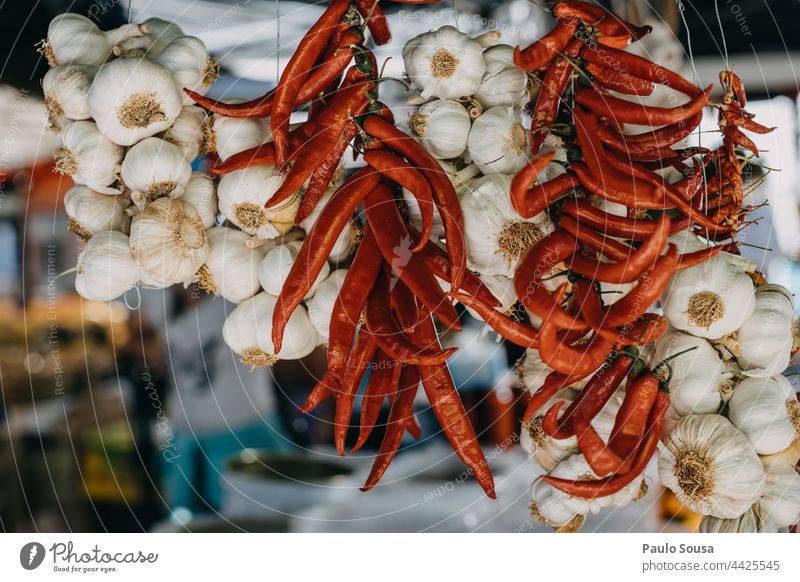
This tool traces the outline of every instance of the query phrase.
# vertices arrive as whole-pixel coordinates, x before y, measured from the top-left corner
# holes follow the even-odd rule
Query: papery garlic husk
[[[196,209],[189,203],[180,199],[166,197],[154,201],[133,217],[130,240],[132,254],[140,270],[140,280],[146,287],[161,288],[174,284],[190,282],[208,257],[209,247],[202,221]]]
[[[161,138],[179,147],[183,153],[187,161],[191,162],[200,154],[201,144],[204,137],[204,128],[207,117],[203,109],[195,105],[183,107],[180,113],[171,126],[165,131],[157,135]]]
[[[305,306],[299,305],[291,315],[286,325],[281,350],[276,355],[272,341],[272,320],[277,298],[265,292],[261,292],[244,301],[229,315],[224,324],[222,332],[224,341],[233,351],[241,356],[241,362],[255,368],[263,368],[273,365],[279,360],[299,359],[311,353],[318,344],[316,333],[308,317]]]
[[[488,275],[480,278],[484,285],[490,290],[492,294],[500,303],[499,310],[505,313],[509,313],[513,308],[517,302],[517,297],[513,279],[502,275]]]
[[[83,240],[89,240],[94,235],[103,231],[111,230],[121,232],[125,234],[129,233],[131,220],[125,210],[131,204],[128,195],[118,195],[114,196],[98,193],[83,185],[76,185],[66,192],[64,199],[64,206],[68,219],[68,229]]]
[[[704,516],[699,525],[698,533],[777,533],[777,527],[765,514],[761,507],[760,503],[756,503],[742,515],[736,518],[724,519],[711,516]]]
[[[338,263],[346,261],[363,236],[363,229],[357,220],[352,220],[349,227],[344,228],[338,237],[328,257],[332,263]],[[317,205],[305,219],[300,223],[300,227],[308,234],[316,222],[325,206],[337,188],[329,187],[324,194]]]
[[[292,229],[301,198],[296,194],[272,208],[265,208],[265,204],[280,187],[285,177],[272,166],[257,166],[237,171],[222,176],[217,189],[219,210],[229,220],[245,232],[261,239],[272,239]]]
[[[800,406],[793,385],[783,375],[776,375],[768,378],[746,378],[737,384],[728,403],[728,415],[732,424],[749,438],[757,452],[762,455],[770,455],[784,450],[800,437]]]
[[[258,273],[262,288],[267,292],[273,295],[279,295],[304,241],[295,240],[282,245],[276,246],[269,250],[258,267]],[[308,298],[313,296],[317,288],[330,274],[330,267],[326,261],[315,281],[311,286],[305,297]]]
[[[779,528],[789,527],[797,523],[800,518],[800,477],[796,467],[785,465],[770,468],[766,473],[765,489],[759,503],[766,517]]]
[[[480,115],[473,123],[468,137],[467,146],[471,160],[477,165],[484,174],[515,174],[528,163],[528,133],[522,124],[522,120],[519,113],[506,107],[499,106],[490,108]]]
[[[517,375],[525,388],[532,395],[543,385],[548,375],[553,372],[553,369],[543,362],[538,350],[534,349],[527,349],[522,357],[517,361],[516,366]]]
[[[218,207],[216,189],[216,184],[210,176],[201,172],[194,172],[191,176],[180,196],[181,200],[191,203],[197,211],[201,219],[203,226],[206,230],[216,225],[216,221],[218,212]]]
[[[552,161],[546,165],[542,172],[537,176],[537,180],[541,183],[551,180],[567,172],[565,166],[567,163],[567,148],[562,138],[550,132],[546,137],[540,150],[540,156],[549,152],[553,152],[554,156]],[[609,201],[608,204],[614,204]]]
[[[665,440],[663,449],[658,460],[658,469],[662,484],[672,490],[680,501],[691,510],[706,515],[728,519],[737,518],[747,511],[759,498],[764,490],[764,472],[757,454],[747,437],[722,416],[714,414],[688,415],[681,419]]]
[[[133,24],[127,24],[113,30],[103,31],[90,19],[75,13],[64,13],[55,17],[49,24],[47,40],[41,43],[38,49],[47,59],[51,66],[70,64],[78,64],[98,66],[103,64],[111,55],[113,45],[125,39],[143,35],[147,28],[141,25]]]
[[[755,297],[752,281],[745,273],[733,266],[724,257],[716,256],[705,262],[681,271],[674,275],[662,298],[662,306],[665,316],[673,327],[686,331],[694,335],[711,339],[718,339],[738,329],[753,312],[755,307]]]
[[[530,513],[536,520],[561,532],[574,532],[579,530],[585,519],[585,513],[577,513],[565,504],[555,493],[556,489],[541,479],[536,479],[531,486],[530,494],[531,500],[529,504]]]
[[[61,65],[51,68],[45,75],[42,81],[45,105],[51,126],[57,129],[61,127],[62,118],[73,120],[87,120],[91,118],[88,102],[89,90],[97,70],[95,66],[75,64],[73,65]]]
[[[479,87],[474,94],[474,98],[486,109],[496,106],[504,106],[519,109],[525,106],[528,99],[528,78],[526,72],[515,66],[513,58],[514,48],[508,45],[495,45],[485,50],[483,56],[486,68]]]
[[[82,297],[89,300],[110,301],[122,295],[138,281],[138,270],[130,249],[128,236],[118,231],[104,231],[94,236],[80,253],[77,262],[75,286],[76,292]]]
[[[100,68],[96,75],[89,93],[89,108],[100,131],[115,143],[127,146],[168,129],[181,112],[182,98],[169,71],[161,65],[142,58],[118,58]]]
[[[782,286],[767,284],[755,289],[756,307],[752,314],[741,326],[735,335],[738,352],[736,356],[745,376],[760,377],[767,377],[781,372],[787,368],[791,357],[794,308],[794,302],[790,291]]]
[[[679,418],[691,413],[700,414],[717,412],[722,400],[720,391],[726,381],[731,378],[731,374],[717,352],[709,342],[704,339],[679,331],[673,331],[662,336],[656,343],[653,362],[658,363],[674,356],[667,364],[670,375],[669,387],[671,396],[668,414],[671,418]]]
[[[258,268],[269,247],[265,246],[251,247],[246,244],[251,238],[246,234],[236,229],[225,227],[214,227],[205,232],[210,246],[206,261],[197,273],[197,282],[199,287],[208,293],[221,296],[232,303],[240,303],[256,294],[261,288],[258,275]]]
[[[308,311],[308,315],[311,322],[317,332],[321,344],[327,344],[329,337],[329,331],[333,309],[340,290],[343,284],[348,271],[347,269],[340,269],[330,273],[328,277],[318,285],[314,294],[306,303]]]
[[[154,60],[166,68],[172,73],[176,85],[181,91],[184,105],[191,105],[194,101],[182,90],[186,88],[204,95],[210,86],[215,82],[219,75],[220,64],[218,60],[209,55],[203,42],[199,38],[191,36],[182,36],[175,39],[164,48]]]
[[[526,219],[521,218],[511,206],[510,195],[510,186],[512,177],[500,174],[492,174],[471,180],[461,197],[461,201],[464,218],[468,257],[471,268],[483,275],[501,275],[512,278],[520,258],[526,250],[552,231],[554,227],[545,213]]]
[[[98,192],[105,194],[120,194],[120,189],[111,186],[117,181],[125,149],[115,144],[101,133],[92,121],[77,121],[68,124],[61,133],[62,143],[54,152],[55,170],[62,175],[69,175],[75,183],[85,185]]]
[[[434,157],[440,159],[447,159],[459,157],[465,150],[471,126],[471,119],[466,109],[457,101],[446,99],[437,99],[424,104],[410,118],[408,124],[413,135],[417,136],[425,149]]]
[[[444,99],[454,99],[471,95],[478,89],[486,67],[483,57],[483,50],[479,43],[449,24],[431,32],[424,33],[413,38],[405,45],[402,53],[406,74],[425,99],[436,97]]]
[[[669,237],[669,243],[674,244],[678,249],[679,253],[684,254],[692,253],[706,249],[710,244],[696,235],[692,229],[685,229]]]
[[[116,56],[130,57],[137,56],[146,56],[151,59],[157,57],[173,40],[185,34],[181,28],[173,22],[154,17],[146,20],[141,26],[147,30],[147,34],[122,40],[115,45],[113,51]]]
[[[267,119],[248,119],[232,118],[213,114],[208,117],[204,126],[204,132],[202,150],[207,153],[216,151],[220,159],[224,160],[236,153],[264,144],[271,140],[271,133]]]
[[[181,195],[192,174],[191,167],[178,146],[158,138],[154,137],[144,139],[129,149],[122,164],[121,177],[126,186],[135,193],[131,196],[140,208],[153,201],[163,197],[177,197]]]

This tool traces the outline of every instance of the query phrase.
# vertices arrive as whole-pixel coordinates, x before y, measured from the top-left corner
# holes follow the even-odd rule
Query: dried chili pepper
[[[303,413],[307,413],[314,409],[333,393],[329,384],[330,380],[330,372],[326,372],[312,390],[304,403],[298,408],[298,412]]]
[[[563,52],[572,40],[578,25],[578,19],[563,19],[549,32],[543,37],[522,51],[518,46],[514,50],[514,64],[525,71],[537,71],[556,57],[559,53]]]
[[[659,198],[657,188],[648,182],[638,181],[610,167],[606,167],[601,176],[595,176],[585,164],[578,162],[572,162],[571,167],[583,186],[592,193],[605,199],[635,209],[652,209],[662,210],[668,207],[663,197]]]
[[[577,103],[619,124],[628,123],[656,126],[660,126],[678,123],[694,116],[708,103],[708,99],[712,86],[709,86],[705,91],[687,103],[673,108],[667,108],[645,105],[606,94],[590,89],[586,89],[576,92],[575,99]]]
[[[705,262],[725,249],[721,246],[713,246],[689,253],[680,254],[675,270],[680,271]]]
[[[622,19],[615,14],[599,6],[580,0],[569,0],[556,4],[553,10],[554,17],[562,19],[567,18],[577,18],[589,25],[594,26],[605,35],[617,38],[622,36],[628,40],[638,40],[653,31],[651,26],[636,26]],[[602,41],[599,37],[598,42]]]
[[[539,214],[547,209],[549,205],[555,202],[575,188],[581,185],[575,176],[569,173],[564,173],[546,182],[534,186],[527,190],[521,207],[515,209],[520,216],[524,218],[530,218]]]
[[[336,450],[340,456],[345,456],[345,442],[355,399],[361,384],[361,382],[378,347],[374,337],[362,329],[356,338],[356,342],[346,364],[345,372],[338,391],[335,395],[336,399],[334,418],[334,439]]]
[[[583,200],[571,199],[564,201],[561,210],[566,214],[570,216],[578,222],[611,236],[620,237],[630,240],[644,240],[653,234],[658,227],[658,221],[649,219],[622,217],[608,213]],[[669,236],[671,236],[687,228],[690,224],[688,218],[682,215],[670,221]]]
[[[588,464],[594,473],[600,477],[612,474],[624,473],[625,460],[618,455],[603,441],[589,421],[576,414],[571,421],[577,438],[578,445]]]
[[[512,205],[518,214],[525,216],[520,212],[525,209],[529,191],[533,186],[539,174],[555,156],[555,152],[547,152],[533,159],[520,170],[517,172],[512,181],[510,189]]]
[[[402,367],[398,362],[379,349],[374,358],[368,381],[362,396],[359,434],[356,442],[350,453],[356,453],[364,444],[372,432],[378,419],[382,405],[387,396],[397,391]]]
[[[614,239],[604,236],[603,234],[577,222],[565,214],[560,217],[558,225],[582,243],[612,260],[617,261],[625,261],[634,251],[634,249]]]
[[[486,324],[503,337],[517,345],[528,348],[538,348],[538,331],[528,325],[523,324],[504,314],[477,298],[464,293],[456,292],[450,292],[450,296],[476,312]]]
[[[647,371],[630,384],[615,418],[615,422],[609,440],[609,447],[629,465],[633,463],[633,455],[643,439],[649,415],[657,397],[659,389],[659,380],[653,372]]]
[[[385,15],[379,4],[379,0],[356,0],[355,5],[360,15],[365,19],[376,45],[383,45],[387,43],[391,40],[391,35]]]
[[[442,249],[432,240],[419,251],[418,255],[429,269],[437,277],[445,281],[451,281],[451,273],[450,266],[446,252]],[[461,288],[465,292],[479,299],[484,303],[495,308],[500,306],[500,302],[496,299],[492,293],[477,276],[470,271],[466,271]]]
[[[550,400],[562,389],[582,380],[589,375],[579,376],[566,376],[557,372],[552,372],[547,375],[542,385],[530,398],[523,416],[523,420],[529,420]]]
[[[610,69],[596,65],[593,63],[586,63],[586,72],[592,76],[595,81],[604,88],[628,95],[643,96],[651,95],[654,89],[654,84],[650,81],[629,75],[624,72]]]

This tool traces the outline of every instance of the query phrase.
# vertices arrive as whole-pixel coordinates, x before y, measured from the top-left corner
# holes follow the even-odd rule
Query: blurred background
[[[547,531],[528,516],[528,488],[538,471],[518,445],[519,418],[526,402],[513,367],[520,351],[495,341],[473,320],[455,340],[463,347],[450,365],[496,477],[499,501],[487,501],[449,448],[423,400],[417,409],[423,424],[423,439],[405,446],[377,489],[367,495],[359,492],[381,438],[380,430],[355,458],[340,459],[330,446],[332,409],[324,405],[310,415],[295,412],[325,367],[322,349],[299,362],[282,362],[264,374],[240,368],[218,333],[230,305],[204,297],[197,289],[133,290],[111,304],[82,301],[74,292],[72,275],[58,276],[74,266],[81,243],[67,230],[62,197],[72,183],[52,171],[52,153],[60,140],[48,129],[40,82],[48,65],[34,49],[54,15],[66,11],[84,14],[105,29],[154,17],[176,22],[187,34],[199,36],[222,65],[222,76],[208,95],[217,98],[252,98],[272,87],[301,36],[323,9],[317,4],[288,1],[140,0],[5,2],[0,7],[2,70],[0,74],[0,389],[0,528],[12,531]],[[779,128],[759,141],[764,155],[749,170],[752,203],[770,202],[752,215],[759,222],[742,233],[742,254],[758,263],[770,281],[800,291],[800,226],[798,168],[798,82],[794,62],[800,63],[800,5],[794,0],[615,1],[603,3],[631,21],[656,25],[656,31],[637,51],[705,86],[729,63],[744,81],[751,102],[748,107],[763,124]],[[388,76],[402,76],[401,48],[410,37],[450,23],[469,33],[501,29],[504,43],[528,45],[551,27],[547,16],[533,0],[455,1],[418,8],[385,2],[394,41],[375,51]],[[590,517],[583,531],[691,530],[697,520],[654,487],[644,498],[626,508]],[[380,94],[403,123],[405,97],[399,84],[384,83]],[[718,138],[710,113],[697,140],[711,148]]]

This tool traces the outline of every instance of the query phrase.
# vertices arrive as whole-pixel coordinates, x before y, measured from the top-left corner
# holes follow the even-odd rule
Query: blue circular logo
[[[41,565],[45,557],[46,552],[44,546],[37,542],[29,542],[23,546],[20,552],[20,562],[23,568],[27,570],[33,570]]]

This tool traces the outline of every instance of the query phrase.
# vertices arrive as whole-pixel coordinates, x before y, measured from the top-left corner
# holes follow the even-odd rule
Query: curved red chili
[[[514,64],[525,71],[536,71],[547,64],[566,48],[571,41],[578,25],[578,19],[561,19],[553,29],[535,43],[523,50],[518,47],[514,48]]]
[[[602,94],[595,90],[587,89],[578,91],[575,96],[575,102],[619,124],[628,123],[657,126],[674,124],[687,119],[697,114],[708,102],[708,97],[713,86],[709,86],[705,91],[687,103],[673,108],[667,108],[645,105],[606,94]]]
[[[379,0],[356,0],[355,4],[359,13],[366,21],[374,41],[376,45],[383,45],[388,43],[391,39],[391,35],[385,15],[379,4]]]
[[[643,96],[651,95],[654,89],[654,84],[647,80],[632,76],[624,72],[599,66],[593,63],[587,63],[585,68],[587,73],[591,75],[596,82],[604,88],[628,95]]]
[[[644,240],[653,234],[658,227],[658,222],[652,219],[629,217],[622,217],[608,213],[583,200],[567,199],[562,206],[562,211],[580,223],[584,223],[588,226],[604,234],[631,240]],[[682,215],[671,221],[669,232],[670,237],[686,228],[691,224],[686,216]]]
[[[479,299],[464,293],[450,292],[450,296],[476,312],[486,324],[503,337],[517,345],[528,348],[538,348],[538,331],[530,326],[519,322],[488,305]]]
[[[565,214],[559,218],[559,226],[585,245],[597,252],[601,253],[608,258],[615,261],[624,261],[634,252],[633,248],[626,245],[621,242],[606,236],[599,232],[577,222],[569,216]]]
[[[555,156],[555,152],[547,152],[533,159],[515,174],[510,187],[512,205],[519,215],[524,217],[523,212],[526,207],[526,201],[528,197],[529,189],[532,188],[539,174]]]
[[[647,371],[629,385],[622,403],[616,415],[614,424],[609,441],[609,448],[626,461],[626,466],[633,463],[633,455],[643,439],[646,428],[648,417],[657,397],[659,389],[659,380],[652,372]]]
[[[569,173],[564,173],[546,182],[534,186],[527,190],[522,206],[523,207],[515,209],[522,218],[530,218],[544,212],[549,206],[580,185],[580,183],[576,177]]]
[[[377,344],[373,336],[367,333],[362,329],[357,337],[355,345],[347,360],[341,384],[336,394],[334,421],[334,440],[337,453],[341,456],[345,456],[345,442],[352,414],[353,406],[364,375],[377,349]]]
[[[361,406],[359,434],[356,442],[351,449],[351,454],[357,452],[364,444],[372,432],[378,419],[383,402],[389,394],[397,391],[401,367],[397,361],[388,356],[379,349],[376,353],[370,371],[370,375],[363,393],[361,401]]]

